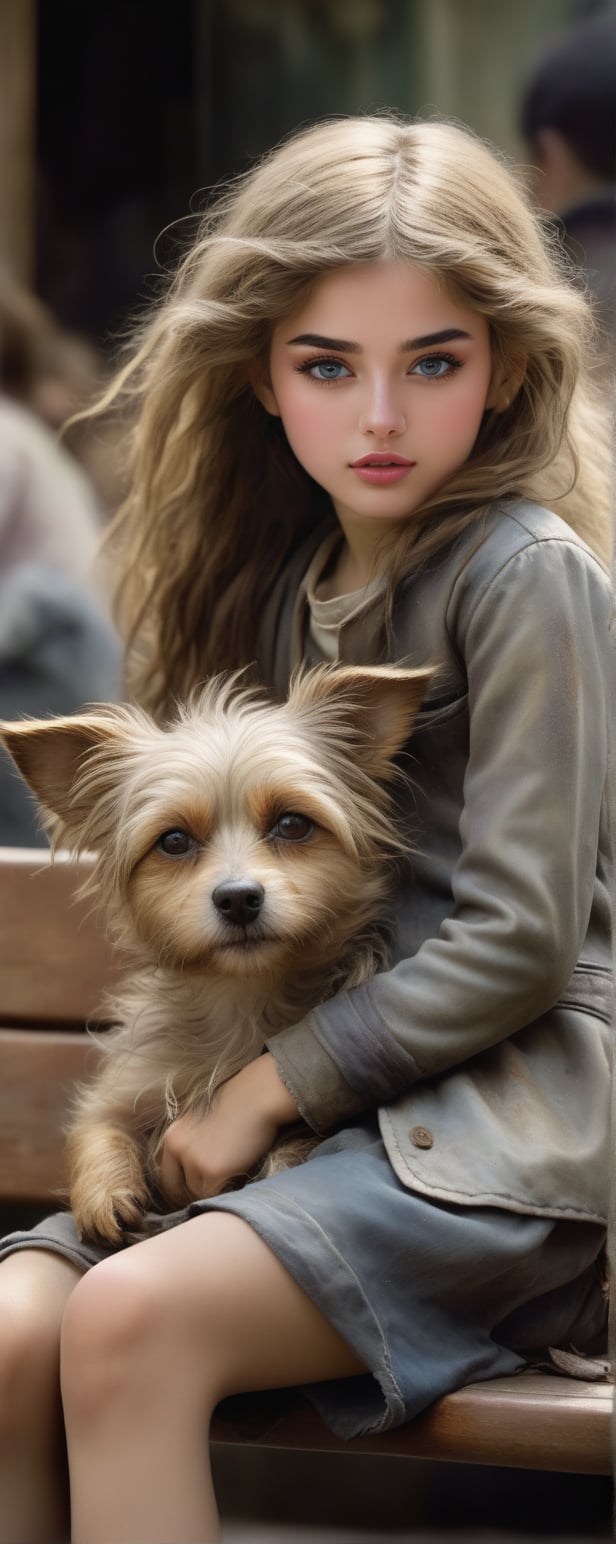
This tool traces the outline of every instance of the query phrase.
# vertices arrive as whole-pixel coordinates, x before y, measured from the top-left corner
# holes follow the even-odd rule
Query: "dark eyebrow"
[[[357,354],[362,352],[361,346],[356,343],[317,334],[308,333],[300,335],[288,340],[288,346],[297,345],[306,345],[338,352]],[[437,344],[443,344],[451,341],[470,339],[472,335],[462,329],[450,328],[404,341],[400,348],[401,353],[410,352]]]
[[[408,340],[401,346],[401,352],[411,351],[437,344],[441,344],[456,340],[470,339],[472,335],[464,330],[456,328],[449,328],[434,333],[421,336]]]
[[[358,354],[362,352],[359,344],[339,339],[329,338],[321,335],[308,333],[297,336],[288,341],[288,345],[308,345],[333,351]]]

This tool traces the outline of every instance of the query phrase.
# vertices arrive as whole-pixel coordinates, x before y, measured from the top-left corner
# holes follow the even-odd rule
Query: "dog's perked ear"
[[[289,702],[294,706],[316,706],[320,702],[339,708],[352,733],[356,734],[364,766],[375,778],[386,779],[392,775],[392,760],[408,740],[416,716],[428,686],[436,673],[433,667],[410,669],[392,665],[370,667],[350,666],[317,666],[297,676],[291,684]]]
[[[93,712],[88,714],[39,720],[31,719],[15,722],[0,721],[0,740],[13,758],[19,771],[46,810],[57,816],[68,827],[77,831],[91,812],[91,801],[85,792],[75,799],[74,784],[85,755],[96,747],[106,744],[112,749],[115,740],[119,750],[123,737],[121,731],[113,722],[111,714]]]

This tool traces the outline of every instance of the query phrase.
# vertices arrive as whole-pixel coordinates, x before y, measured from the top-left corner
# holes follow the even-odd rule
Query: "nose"
[[[370,434],[379,439],[385,439],[402,434],[406,430],[407,421],[396,391],[391,381],[379,376],[367,385],[366,395],[361,414],[360,429],[362,433]]]
[[[265,894],[263,886],[257,882],[245,879],[229,879],[219,884],[212,893],[212,901],[224,921],[245,927],[256,920],[263,905]]]

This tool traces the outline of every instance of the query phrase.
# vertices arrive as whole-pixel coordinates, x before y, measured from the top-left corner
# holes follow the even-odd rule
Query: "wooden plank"
[[[440,1400],[412,1422],[389,1432],[347,1441],[334,1437],[307,1402],[290,1393],[277,1407],[274,1396],[260,1398],[261,1410],[256,1416],[251,1404],[247,1415],[215,1415],[212,1430],[213,1441],[288,1449],[430,1459],[519,1468],[602,1475],[611,1474],[611,1426],[613,1389],[605,1383],[580,1382],[548,1373],[524,1372],[514,1377],[497,1379],[468,1386]]]
[[[53,861],[45,850],[0,848],[0,1014],[4,1024],[24,1020],[82,1023],[100,1013],[105,987],[113,981],[112,949],[94,915],[92,897],[86,901],[76,893],[92,868],[92,860],[82,859],[77,865],[60,852]]]
[[[95,1063],[98,1051],[88,1035],[76,1032],[0,1029],[0,1199],[14,1201],[49,1201],[55,1204],[64,1182],[63,1165],[63,1131],[74,1083],[85,1076]]]

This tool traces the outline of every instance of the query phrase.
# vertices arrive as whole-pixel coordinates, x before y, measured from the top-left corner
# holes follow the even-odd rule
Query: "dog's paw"
[[[84,1240],[90,1240],[116,1248],[131,1241],[130,1236],[139,1232],[149,1201],[145,1187],[141,1195],[122,1191],[86,1197],[73,1193],[71,1197],[71,1207],[79,1237]]]
[[[67,1145],[70,1203],[79,1236],[116,1248],[127,1242],[126,1235],[136,1228],[151,1203],[140,1148],[123,1129],[100,1123],[71,1133]]]

